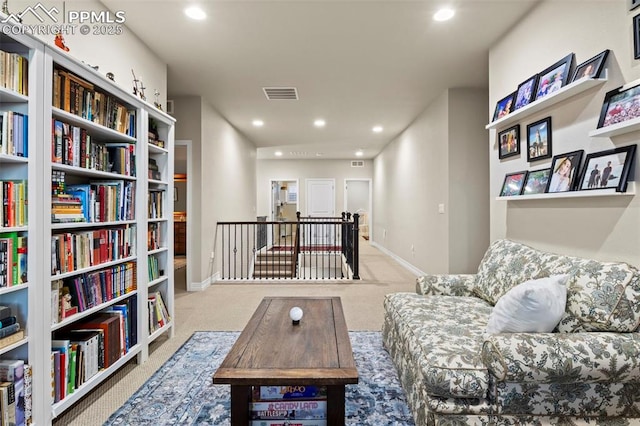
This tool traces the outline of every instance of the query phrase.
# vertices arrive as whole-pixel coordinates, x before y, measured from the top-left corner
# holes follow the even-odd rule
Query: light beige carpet
[[[131,362],[115,373],[78,403],[54,420],[54,425],[100,425],[132,395],[191,335],[195,331],[205,330],[222,331],[241,331],[264,296],[340,296],[349,330],[380,330],[383,322],[383,298],[388,293],[402,291],[415,292],[415,276],[389,257],[371,246],[366,240],[361,240],[360,280],[347,283],[325,284],[320,283],[296,284],[223,284],[217,283],[202,292],[186,293],[186,267],[175,271],[175,336],[170,339],[161,336],[151,347],[149,359],[141,366]]]

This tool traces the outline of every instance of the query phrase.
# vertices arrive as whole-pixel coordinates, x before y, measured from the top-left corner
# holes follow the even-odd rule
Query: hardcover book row
[[[19,112],[9,111],[0,112],[0,154],[24,157],[28,157],[28,116]]]
[[[2,191],[2,207],[0,210],[0,228],[5,227],[14,227],[27,226],[28,218],[27,182],[24,180],[0,180],[0,188]]]
[[[27,282],[27,238],[26,233],[10,232],[8,233],[0,233],[0,288],[22,284]]]

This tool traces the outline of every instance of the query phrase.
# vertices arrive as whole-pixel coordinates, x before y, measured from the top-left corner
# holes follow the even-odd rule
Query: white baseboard
[[[428,275],[426,273],[420,270],[413,265],[408,262],[387,249],[385,247],[381,246],[375,242],[371,241],[370,245],[376,248],[387,255],[393,259],[398,263],[417,277],[424,275]]]
[[[205,280],[199,283],[189,283],[187,287],[187,291],[203,291],[210,286],[211,286],[211,284],[219,279],[219,272],[212,277],[209,277]]]

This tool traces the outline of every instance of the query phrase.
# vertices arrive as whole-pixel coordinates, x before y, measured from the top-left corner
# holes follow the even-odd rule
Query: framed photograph
[[[494,121],[507,115],[514,110],[514,106],[515,92],[514,92],[497,102],[492,121]]]
[[[629,0],[629,11],[631,11],[640,6],[640,0]]]
[[[500,196],[509,196],[520,195],[522,191],[526,178],[527,172],[522,170],[521,172],[511,173],[506,175],[503,184],[500,194]]]
[[[633,29],[634,49],[634,58],[636,59],[640,59],[640,14],[636,15],[633,19]]]
[[[516,92],[515,106],[515,110],[523,107],[527,105],[534,100],[535,90],[537,82],[538,76],[537,74],[520,84]]]
[[[537,194],[544,193],[547,187],[549,179],[552,169],[548,168],[534,171],[529,171],[527,175],[525,183],[522,194],[525,195]]]
[[[634,86],[626,88],[623,86],[607,93],[603,103],[597,128],[606,127],[615,124],[640,117],[640,83]]]
[[[547,193],[565,192],[575,190],[579,178],[579,174],[581,161],[584,154],[584,150],[579,150],[562,154],[553,157],[551,169],[551,175],[546,190]]]
[[[540,73],[536,88],[536,92],[535,99],[540,99],[558,90],[562,87],[567,84],[568,80],[572,74],[574,63],[574,54],[571,53],[546,69]]]
[[[503,131],[498,134],[499,154],[499,159],[511,157],[520,154],[520,125],[518,124]]]
[[[527,161],[531,162],[547,158],[551,158],[552,152],[552,148],[551,117],[547,117],[543,119],[527,125]]]
[[[617,192],[625,192],[630,170],[633,163],[637,145],[632,145],[609,150],[587,154],[578,190],[587,190],[609,188],[615,188]]]
[[[607,57],[609,53],[609,49],[608,49],[582,63],[577,66],[574,74],[571,80],[572,82],[578,80],[582,78],[598,78],[603,70]]]

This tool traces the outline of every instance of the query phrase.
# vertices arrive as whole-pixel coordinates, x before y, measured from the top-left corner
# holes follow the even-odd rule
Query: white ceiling
[[[281,150],[288,159],[291,152],[298,153],[294,158],[353,158],[356,150],[362,147],[365,158],[372,158],[407,126],[446,88],[488,86],[488,49],[540,0],[434,0],[412,1],[397,0],[253,1],[200,1],[208,16],[204,21],[192,21],[183,14],[184,7],[194,2],[173,0],[102,0],[110,10],[126,10],[126,25],[168,65],[168,98],[180,95],[200,95],[258,147],[258,158],[272,158],[275,150]],[[292,86],[297,88],[300,100],[295,101],[268,101],[261,89],[270,86]],[[435,22],[431,16],[443,4],[453,5],[457,15],[449,22]],[[319,129],[312,125],[316,118],[326,119],[326,127]],[[262,129],[251,126],[254,118],[265,120]],[[373,125],[383,125],[384,131],[378,134],[371,132]],[[477,113],[488,115],[488,109]]]

